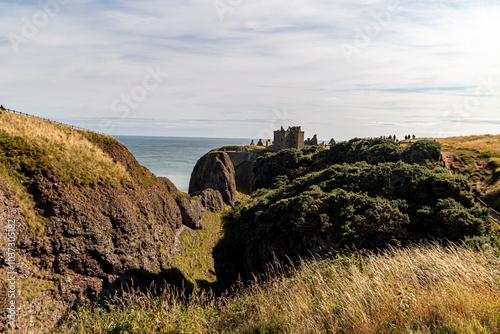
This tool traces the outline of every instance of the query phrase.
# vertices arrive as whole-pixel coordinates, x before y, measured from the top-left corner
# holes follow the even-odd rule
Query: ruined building
[[[259,139],[258,144],[257,142],[257,146],[260,146],[269,147],[273,144],[272,143],[270,139]]]
[[[311,146],[318,145],[318,143],[317,134],[315,134],[311,140],[311,138],[307,138],[306,142],[305,140],[305,145],[309,145]]]
[[[304,132],[302,131],[300,126],[289,127],[288,130],[284,130],[283,125],[280,130],[274,132],[274,148],[277,150],[292,148],[301,149],[304,147]]]

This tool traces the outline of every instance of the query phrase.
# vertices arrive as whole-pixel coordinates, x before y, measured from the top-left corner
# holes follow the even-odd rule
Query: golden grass
[[[76,181],[99,181],[100,179],[115,180],[128,179],[129,177],[125,169],[122,165],[117,163],[94,144],[82,136],[79,131],[63,125],[35,117],[31,117],[5,112],[0,112],[0,129],[10,135],[20,137],[32,146],[42,149],[51,165],[57,169],[63,172],[63,176],[67,176]]]
[[[216,298],[211,295],[197,294],[185,302],[173,294],[167,294],[161,297],[145,296],[133,293],[117,299],[109,311],[87,305],[71,315],[69,325],[60,332],[67,333],[288,333],[496,333],[500,332],[500,259],[490,251],[474,251],[456,246],[445,248],[436,245],[411,247],[406,249],[392,249],[381,255],[337,257],[333,259],[316,262],[304,262],[288,276],[281,275],[263,284],[254,284],[246,290],[239,290],[231,297]]]
[[[466,136],[460,137],[438,138],[435,139],[442,144],[445,149],[460,150],[466,150],[475,152],[480,153],[488,153],[492,156],[500,157],[500,135],[482,135],[478,136]]]

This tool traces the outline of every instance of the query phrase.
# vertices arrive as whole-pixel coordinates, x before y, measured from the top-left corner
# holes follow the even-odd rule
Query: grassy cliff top
[[[466,136],[443,138],[435,139],[442,144],[443,150],[460,151],[469,151],[485,155],[492,157],[500,157],[500,135],[476,135],[472,136]]]
[[[221,151],[238,152],[250,152],[256,150],[262,150],[266,148],[262,146],[250,145],[230,145],[228,146],[224,146],[219,148],[215,148],[210,151],[211,152]]]
[[[7,172],[12,175],[12,169],[19,167],[23,168],[23,156],[28,156],[46,170],[53,170],[67,182],[82,183],[105,181],[115,184],[129,177],[124,167],[119,163],[114,162],[112,158],[101,150],[95,143],[89,140],[90,136],[85,135],[85,131],[77,130],[64,125],[39,118],[25,116],[3,111],[0,115],[0,147],[1,157],[0,162],[3,173]],[[107,137],[106,135],[93,134],[93,136]],[[115,140],[109,137],[106,140]]]
[[[443,145],[443,155],[448,165],[454,173],[465,175],[477,194],[490,205],[498,211],[500,208],[500,135],[476,135],[474,136],[467,136],[443,138],[435,139]]]
[[[118,186],[124,181],[130,180],[130,176],[121,164],[113,160],[110,156],[97,146],[98,141],[109,142],[114,141],[118,144],[116,140],[110,137],[89,131],[77,130],[65,125],[35,117],[31,117],[12,113],[5,111],[0,111],[0,179],[5,179],[9,184],[12,192],[18,199],[24,214],[32,229],[38,235],[44,235],[48,221],[37,211],[34,196],[29,189],[36,183],[50,178],[57,185],[64,184],[78,187],[93,184],[99,184],[109,186]]]

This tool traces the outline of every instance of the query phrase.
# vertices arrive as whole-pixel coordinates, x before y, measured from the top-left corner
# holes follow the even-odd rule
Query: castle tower
[[[304,132],[302,131],[300,126],[289,127],[288,130],[284,130],[283,125],[280,130],[274,132],[274,145],[277,150],[285,149],[290,148],[302,149],[304,146]]]

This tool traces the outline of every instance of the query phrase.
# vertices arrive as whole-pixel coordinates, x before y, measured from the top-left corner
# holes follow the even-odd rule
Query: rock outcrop
[[[212,189],[220,193],[225,203],[232,206],[236,201],[237,193],[236,189],[235,172],[233,164],[228,154],[220,151],[214,151],[208,153],[199,159],[193,170],[190,181],[189,190],[189,195],[196,195],[200,194],[207,189]]]
[[[252,194],[255,189],[254,180],[254,176],[253,167],[256,160],[259,156],[263,154],[266,150],[259,149],[255,149],[251,151],[235,151],[227,152],[233,164],[235,171],[235,176],[236,186],[238,191],[247,194]]]
[[[197,195],[206,209],[212,211],[218,211],[222,209],[218,204],[218,195],[212,192],[204,192],[210,189],[220,193],[225,204],[232,205],[235,203],[237,191],[246,194],[252,194],[255,189],[253,167],[257,158],[269,150],[257,149],[251,146],[229,146],[212,150],[199,159],[192,172],[190,182],[189,193],[192,195]]]
[[[105,296],[132,282],[135,286],[147,288],[156,279],[161,287],[164,278],[168,281],[171,260],[178,231],[184,227],[195,229],[201,228],[201,202],[180,191],[166,178],[157,177],[146,168],[140,165],[124,145],[110,137],[86,131],[80,131],[38,119],[4,113],[0,119],[0,152],[2,156],[0,176],[0,229],[5,232],[9,221],[16,220],[17,256],[16,272],[31,284],[30,303],[24,304],[22,309],[37,313],[47,308],[43,301],[57,305],[61,311],[86,297]],[[77,165],[72,161],[55,161],[48,152],[72,152],[73,157],[79,156],[73,152],[83,146],[88,157]],[[16,133],[16,125],[20,122],[28,126],[46,127],[38,140],[29,133]],[[109,173],[103,176],[93,168],[105,168],[91,164],[98,159],[106,162]],[[0,278],[5,278],[5,252],[0,252]],[[228,202],[234,200],[229,185],[225,195]],[[5,244],[6,233],[0,233],[0,243]],[[20,297],[27,295],[20,290]],[[55,142],[50,145],[46,144],[49,140]],[[58,312],[51,312],[55,318]],[[20,298],[19,303],[27,302]]]
[[[218,212],[224,209],[225,203],[220,192],[210,188],[202,191],[198,196],[198,198],[203,209],[213,212]]]

